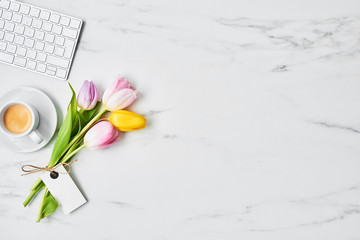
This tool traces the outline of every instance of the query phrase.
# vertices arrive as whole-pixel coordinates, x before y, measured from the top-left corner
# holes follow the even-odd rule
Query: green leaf
[[[77,110],[77,105],[76,96],[75,92],[70,83],[68,83],[69,86],[72,92],[72,97],[70,102],[72,115],[73,119],[72,118],[73,122],[74,122]]]
[[[80,132],[82,128],[79,112],[77,112],[75,118],[75,120],[73,124],[71,136],[71,139],[75,136]]]
[[[50,190],[49,192],[47,188],[45,188],[44,196],[41,205],[39,215],[37,221],[38,222],[42,219],[50,215],[54,212],[55,212],[58,206],[58,203],[55,198],[51,195]]]
[[[96,106],[93,109],[85,111],[84,110],[80,110],[79,113],[78,112],[81,122],[82,126],[85,126],[99,111],[102,105],[101,102],[97,102]]]
[[[67,113],[63,123],[58,133],[51,157],[49,162],[48,167],[53,167],[58,162],[71,139],[71,135],[73,123],[75,119],[77,110],[76,96],[74,91],[70,84],[68,85],[70,86],[72,93],[72,97],[68,107]]]

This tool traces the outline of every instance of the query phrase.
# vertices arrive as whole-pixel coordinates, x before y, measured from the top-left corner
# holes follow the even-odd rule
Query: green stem
[[[60,163],[66,163],[66,161],[67,161],[74,155],[86,146],[84,145],[82,145],[76,149],[68,155],[63,159],[62,159]]]
[[[63,157],[63,159],[68,157],[68,155],[72,153],[76,148],[79,142],[81,142],[83,138],[79,138],[81,139],[78,139],[78,141],[74,143]]]
[[[44,185],[41,181],[42,184],[37,186],[39,187],[35,189],[31,191],[31,192],[27,199],[23,202],[24,207],[26,207],[32,199],[36,194],[37,193],[44,187]]]
[[[35,222],[40,222],[41,218],[42,208],[43,210],[42,206],[44,202],[48,188],[47,190],[47,187],[45,187],[43,197],[41,202],[39,211],[37,221]]]
[[[34,190],[32,190],[30,194],[27,198],[23,203],[23,205],[25,208],[28,204],[38,191]]]
[[[37,180],[30,189],[31,190],[33,190],[31,191],[35,190],[42,181],[41,178],[38,178]]]

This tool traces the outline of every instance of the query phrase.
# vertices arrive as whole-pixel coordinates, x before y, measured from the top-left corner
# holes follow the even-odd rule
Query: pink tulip
[[[109,110],[110,111],[114,111],[119,110],[125,108],[131,104],[136,100],[137,96],[137,92],[133,89],[131,88],[130,84],[126,79],[122,78],[118,78],[113,82],[112,86],[105,91],[103,97],[103,102],[105,109]]]
[[[93,109],[96,105],[98,100],[98,92],[96,87],[91,80],[91,82],[85,80],[78,94],[77,99],[77,103],[80,108],[84,110],[89,110]]]
[[[97,123],[85,134],[84,139],[84,144],[87,148],[92,149],[100,149],[109,147],[117,141],[119,134],[119,133],[113,126],[109,121],[105,120]]]

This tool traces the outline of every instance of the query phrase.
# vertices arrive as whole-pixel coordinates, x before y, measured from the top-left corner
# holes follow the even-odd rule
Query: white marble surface
[[[142,95],[130,109],[149,118],[146,130],[126,134],[115,147],[101,151],[84,150],[78,156],[79,161],[73,165],[72,176],[90,202],[68,216],[59,211],[39,224],[35,223],[39,200],[32,202],[29,208],[23,208],[22,203],[37,175],[21,177],[21,165],[27,163],[47,164],[54,141],[45,148],[32,154],[17,154],[0,147],[0,239],[113,239],[186,240],[291,239],[360,239],[360,44],[360,2],[345,0],[320,1],[300,0],[289,1],[281,0],[218,0],[148,1],[111,0],[97,1],[91,0],[63,1],[25,0],[27,2],[82,18],[86,23],[69,81],[77,90],[85,79],[94,81],[102,92],[118,73],[128,77]],[[56,104],[62,120],[70,95],[67,83],[0,64],[1,94],[19,86],[34,86],[48,93]]]

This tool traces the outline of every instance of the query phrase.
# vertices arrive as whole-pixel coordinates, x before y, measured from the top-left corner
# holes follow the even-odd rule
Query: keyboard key
[[[26,50],[27,52],[26,48],[20,47],[19,48],[18,46],[17,51],[16,53],[21,56],[25,56],[26,54]]]
[[[6,48],[7,43],[5,42],[0,42],[0,50],[5,50]]]
[[[7,46],[7,43],[3,42],[0,41],[0,50],[5,50]]]
[[[15,53],[16,51],[17,46],[16,48],[16,46],[12,44],[8,44],[6,51],[11,53]]]
[[[26,64],[26,59],[24,58],[19,57],[15,57],[14,64],[19,66],[24,67]]]
[[[55,76],[55,73],[57,72],[49,70],[47,68],[46,72],[48,75]]]
[[[9,63],[13,63],[14,57],[13,55],[1,52],[0,53],[0,61],[6,62]]]
[[[72,38],[73,38],[73,39],[77,37],[77,31],[75,30],[64,28],[62,34],[67,37]]]
[[[47,58],[47,62],[52,65],[53,65],[63,68],[68,68],[69,64],[69,61],[56,57],[49,55]]]
[[[38,18],[40,14],[40,9],[32,7],[30,11],[30,16],[32,16]]]
[[[34,37],[39,40],[43,40],[45,35],[45,33],[41,31],[35,31],[35,33]]]
[[[26,25],[27,26],[31,26],[32,20],[32,18],[30,17],[24,16],[22,20],[22,24]]]
[[[30,12],[30,6],[23,4],[22,4],[20,8],[20,13],[28,15]]]
[[[24,45],[29,48],[33,48],[34,44],[35,41],[32,39],[27,38],[25,41]]]
[[[61,16],[60,23],[60,24],[65,26],[69,26],[70,22],[70,18],[65,16],[63,16],[62,18]]]
[[[53,13],[52,13],[50,17],[50,21],[55,23],[59,23],[60,17],[60,15]]]
[[[1,41],[4,37],[5,32],[0,30],[0,39]]]
[[[3,9],[2,18],[6,20],[11,20],[12,16],[12,13],[4,10]]]
[[[4,40],[8,42],[13,42],[15,35],[11,33],[7,33],[7,31],[4,36]]]
[[[65,79],[67,71],[62,69],[58,69],[56,73],[56,76],[61,78]]]
[[[70,59],[72,55],[72,51],[68,49],[66,49],[64,55],[64,57]]]
[[[14,43],[19,45],[23,45],[25,38],[22,36],[15,36]]]
[[[55,39],[54,43],[58,45],[63,46],[65,41],[65,38],[61,37],[55,37]]]
[[[41,62],[45,62],[47,57],[48,56],[44,53],[40,52],[37,54],[37,60]]]
[[[52,54],[54,51],[54,46],[52,45],[46,44],[45,47],[45,52]]]
[[[50,12],[43,10],[42,10],[40,14],[40,18],[47,21],[48,19],[49,21],[50,16]]]
[[[46,65],[41,63],[39,63],[36,68],[37,71],[40,72],[45,73],[46,67]]]
[[[22,19],[22,16],[20,14],[14,13],[12,18],[12,22],[13,21],[16,23],[21,23]]]
[[[53,66],[48,65],[47,67],[47,71],[48,70],[55,72],[56,72],[57,68]]]
[[[56,47],[55,50],[55,55],[62,57],[64,54],[64,50],[65,52],[64,48],[58,47]]]
[[[4,21],[0,19],[0,29],[3,29],[5,24],[5,21]]]
[[[46,22],[45,22],[42,27],[43,30],[47,31],[51,31],[52,29],[53,24]]]
[[[20,4],[16,2],[12,1],[14,2],[11,2],[10,6],[10,10],[17,12],[18,12],[20,8]]]
[[[52,33],[54,33],[60,35],[62,33],[62,29],[64,29],[60,26],[56,25],[54,25],[52,29]]]
[[[15,33],[23,35],[22,34],[24,33],[25,27],[21,25],[16,25],[14,31]]]
[[[10,22],[6,22],[4,28],[4,29],[8,31],[13,32],[15,27],[15,24],[14,24]]]
[[[32,38],[34,36],[35,30],[30,28],[26,28],[24,34],[24,35],[29,37]]]
[[[35,49],[40,50],[38,51],[43,51],[44,49],[45,44],[42,42],[36,42],[35,45]]]
[[[70,23],[70,27],[72,28],[79,29],[79,28],[81,24],[81,22],[80,21],[76,19],[72,19]]]
[[[32,27],[39,29],[40,29],[42,25],[42,21],[37,19],[34,19],[32,23]]]
[[[0,8],[3,8],[8,9],[10,5],[10,1],[6,0],[1,0],[0,3]]]
[[[47,65],[46,72],[48,74],[54,76],[56,74],[57,68],[53,66],[49,65]]]
[[[64,57],[69,58],[71,58],[72,54],[75,44],[76,43],[72,40],[66,39],[65,42],[64,47],[65,45],[65,50]]]
[[[44,38],[46,42],[53,43],[55,38],[55,36],[51,34],[47,34],[46,32],[45,37],[46,38]]]
[[[26,68],[33,70],[35,70],[36,66],[36,62],[34,61],[28,60],[26,66]]]
[[[27,51],[27,55],[26,56],[31,59],[35,59],[36,57],[36,53],[37,55],[36,51],[30,49]]]

